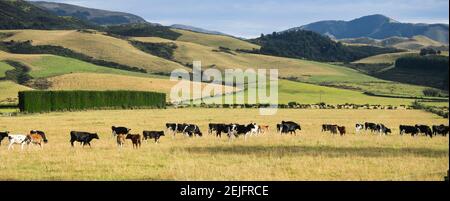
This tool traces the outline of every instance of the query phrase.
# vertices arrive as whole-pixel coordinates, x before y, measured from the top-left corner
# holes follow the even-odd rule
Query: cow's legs
[[[8,145],[8,150],[13,149],[14,149],[13,146],[14,142],[10,142],[9,147]]]

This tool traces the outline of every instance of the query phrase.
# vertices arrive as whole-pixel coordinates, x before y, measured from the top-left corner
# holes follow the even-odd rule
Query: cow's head
[[[92,139],[99,139],[99,137],[97,133],[92,134],[90,135]]]
[[[391,129],[387,128],[389,129],[386,129],[386,133],[392,133]]]
[[[160,131],[160,136],[165,136],[165,134],[163,130],[161,133]]]

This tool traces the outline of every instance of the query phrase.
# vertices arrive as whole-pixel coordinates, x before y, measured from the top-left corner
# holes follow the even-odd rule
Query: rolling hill
[[[51,2],[39,1],[30,1],[30,3],[40,8],[48,11],[56,15],[61,16],[67,16],[90,22],[97,25],[113,25],[135,23],[147,23],[144,19],[138,16],[131,14],[127,13],[110,11],[97,9],[87,8],[79,6],[68,4]]]
[[[156,73],[165,73],[170,72],[175,69],[189,69],[175,62],[167,60],[145,53],[134,47],[125,40],[105,35],[99,32],[88,33],[71,30],[46,31],[42,30],[14,30],[16,31],[8,31],[15,34],[8,38],[2,39],[5,41],[13,40],[18,41],[23,41],[32,40],[32,45],[50,45],[61,46],[97,59],[110,61],[126,65],[139,67],[145,69],[149,72]]]
[[[9,1],[2,0],[0,3],[0,30],[3,29],[74,29],[91,28],[95,28],[95,26],[81,20],[71,17],[60,17],[53,14],[47,11],[35,6],[25,1],[21,0],[7,0]]]
[[[444,45],[441,43],[433,40],[425,36],[418,35],[411,38],[397,37],[391,37],[386,39],[380,40],[373,39],[369,38],[356,38],[344,39],[338,40],[346,44],[353,45],[370,45],[384,47],[390,47],[412,51],[418,51],[424,48],[430,48],[443,51],[448,51],[448,45]]]
[[[371,15],[348,21],[339,21],[333,20],[317,22],[302,26],[290,29],[291,30],[308,30],[317,32],[337,39],[354,38],[367,37],[377,39],[385,39],[391,37],[402,37],[411,38],[418,35],[422,35],[444,44],[449,44],[449,24],[421,24],[401,23],[382,15],[376,14],[378,15]]]

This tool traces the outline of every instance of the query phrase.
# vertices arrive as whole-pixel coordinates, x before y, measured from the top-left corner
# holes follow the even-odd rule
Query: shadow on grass
[[[175,148],[172,149],[178,151],[183,150],[190,153],[211,154],[253,155],[262,156],[273,156],[277,157],[284,156],[303,156],[340,157],[409,157],[411,156],[437,158],[435,157],[448,157],[449,153],[448,150],[441,150],[425,148],[393,148],[371,147],[342,147],[320,146],[315,146],[293,145],[289,146],[285,145],[275,146],[247,146],[238,145],[234,146],[197,147]]]

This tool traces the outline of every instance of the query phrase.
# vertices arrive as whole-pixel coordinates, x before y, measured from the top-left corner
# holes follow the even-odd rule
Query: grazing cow
[[[247,136],[254,128],[255,130],[255,125],[253,124],[243,125],[237,124],[233,124],[232,126],[232,130],[228,135],[229,139],[231,139],[231,136],[234,135],[236,137],[240,137],[238,136],[243,135],[245,140]]]
[[[133,148],[137,148],[136,149],[141,147],[141,135],[137,134],[128,134],[126,137],[126,139],[130,139],[131,140],[133,144]]]
[[[357,124],[355,125],[356,133],[358,133],[364,129],[364,124]]]
[[[4,139],[8,138],[9,132],[7,131],[5,132],[0,132],[0,145],[1,147],[1,143],[3,140]]]
[[[193,124],[188,124],[190,125],[184,125],[184,131],[183,129],[182,133],[190,137],[197,136],[201,137],[202,136],[202,132],[201,132],[199,127],[198,126]]]
[[[117,143],[120,148],[122,148],[125,143],[126,139],[126,134],[118,134],[117,137]]]
[[[8,136],[9,142],[8,150],[13,149],[13,145],[15,144],[19,144],[21,145],[21,149],[23,150],[25,145],[28,145],[30,141],[30,138],[27,137],[27,135],[22,135],[18,134],[20,135],[10,135]]]
[[[421,133],[425,135],[426,136],[430,136],[431,139],[433,136],[432,130],[429,126],[425,125],[415,125],[415,127],[419,129],[419,133]]]
[[[261,125],[259,129],[259,133],[264,134],[269,131],[269,126],[267,125]]]
[[[73,147],[74,147],[74,143],[75,141],[80,142],[83,146],[83,148],[86,144],[90,146],[91,148],[91,146],[90,142],[94,139],[99,139],[99,137],[97,133],[82,132],[76,131],[71,131],[70,134],[71,140],[70,138],[70,142],[72,146]]]
[[[217,127],[216,133],[216,137],[217,137],[221,138],[222,134],[222,133],[226,133],[229,136],[233,130],[234,124],[218,124]]]
[[[291,135],[292,133],[296,134],[296,130],[300,130],[301,132],[301,126],[298,124],[294,122],[290,121],[282,121],[282,126],[281,133],[284,134],[290,133]]]
[[[277,129],[277,133],[281,133],[282,129],[282,124],[278,124],[276,125]]]
[[[260,132],[260,126],[255,123],[253,123],[254,127],[250,132],[251,137],[253,135],[258,135]]]
[[[420,130],[414,126],[402,125],[399,126],[400,134],[401,135],[406,134],[410,134],[414,137],[416,134],[417,136],[420,131]]]
[[[337,134],[338,130],[338,125],[324,124],[322,126],[322,132],[326,132],[330,131],[332,135],[333,134]]]
[[[378,124],[376,130],[377,128],[377,131],[381,134],[388,135],[388,133],[392,133],[391,129],[387,128],[384,124]]]
[[[432,127],[433,133],[436,137],[437,134],[439,134],[443,136],[447,136],[449,133],[449,126],[446,126],[442,124],[440,125],[433,125]]]
[[[48,143],[48,141],[46,137],[44,132],[42,131],[34,130],[33,129],[27,137],[30,144],[31,143],[37,145],[39,145],[42,149],[43,147],[43,143]]]
[[[342,136],[346,134],[346,127],[344,126],[337,126],[337,128],[339,132],[340,135]]]
[[[159,140],[161,136],[165,136],[164,133],[164,131],[143,131],[143,136],[145,141],[147,142],[149,138],[150,139],[154,139],[155,141],[155,143],[159,143]]]
[[[118,135],[126,135],[132,130],[125,127],[118,127],[112,126],[112,136],[115,137]]]
[[[218,127],[223,124],[211,123],[208,125],[208,134],[210,135],[215,131],[217,134]]]
[[[166,123],[166,125],[167,131],[172,133],[176,131],[177,129],[177,124],[175,123]]]
[[[365,122],[365,129],[366,131],[369,130],[372,132],[376,132],[377,130],[377,124],[368,122]]]

